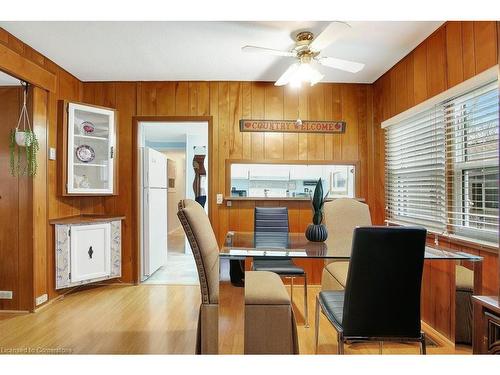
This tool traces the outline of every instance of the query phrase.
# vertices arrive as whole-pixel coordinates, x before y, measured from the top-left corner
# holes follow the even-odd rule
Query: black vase
[[[305,235],[308,240],[314,242],[322,242],[326,240],[328,236],[328,231],[325,225],[323,224],[315,225],[317,224],[309,224],[306,230]]]

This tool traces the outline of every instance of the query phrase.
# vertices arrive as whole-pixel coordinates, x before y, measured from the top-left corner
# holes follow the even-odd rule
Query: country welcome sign
[[[245,132],[285,132],[308,133],[345,133],[346,122],[342,121],[319,121],[305,120],[300,123],[295,120],[263,120],[241,119],[240,122],[240,131]]]

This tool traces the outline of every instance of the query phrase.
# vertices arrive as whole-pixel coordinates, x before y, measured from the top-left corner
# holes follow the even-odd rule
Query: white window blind
[[[491,83],[440,103],[391,125],[385,129],[386,164],[386,220],[390,223],[405,225],[423,225],[430,231],[469,239],[498,243],[498,180],[499,176],[498,157],[499,128],[498,115],[498,82]]]
[[[400,123],[387,128],[385,133],[386,139],[386,218],[391,222],[404,225],[418,224],[440,232],[444,229],[445,183],[445,162],[444,143],[443,112],[439,107],[435,107],[406,119]]]
[[[495,82],[444,103],[446,135],[447,194],[449,198],[447,204],[448,232],[458,236],[491,242],[498,242],[499,208],[498,200],[499,178],[499,160],[498,156],[499,148],[499,103],[498,86]]]

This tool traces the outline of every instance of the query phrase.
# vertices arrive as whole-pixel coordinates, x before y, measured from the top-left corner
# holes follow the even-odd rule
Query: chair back
[[[359,226],[368,226],[372,225],[369,206],[354,199],[348,198],[340,198],[324,203],[324,223],[326,224],[328,231],[327,245],[332,248],[338,249],[342,249],[341,253],[349,254],[352,248],[352,241],[354,229]]]
[[[256,207],[254,214],[254,224],[255,246],[258,248],[288,248],[288,234],[289,230],[288,209],[287,207]]]
[[[255,207],[254,232],[273,232],[288,233],[289,229],[288,211],[288,207]]]
[[[208,217],[201,205],[193,200],[185,199],[179,202],[177,215],[181,223],[190,245],[192,249],[198,272],[203,304],[218,304],[219,275],[219,249],[217,241]]]
[[[354,237],[345,291],[342,324],[344,331],[344,336],[369,337],[402,337],[419,338],[421,333],[420,314],[420,297],[426,238],[426,229],[418,227],[359,227],[354,230]]]

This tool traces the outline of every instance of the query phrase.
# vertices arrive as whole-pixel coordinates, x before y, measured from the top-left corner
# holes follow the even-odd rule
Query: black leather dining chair
[[[254,229],[255,237],[255,244],[257,248],[287,248],[289,228],[288,211],[287,207],[255,207]],[[294,264],[291,258],[285,257],[266,257],[266,259],[254,259],[252,269],[255,271],[268,271],[273,272],[284,278],[290,278],[291,282],[291,300],[293,304],[293,294],[294,278],[301,277],[304,279],[304,310],[305,326],[309,327],[308,318],[307,291],[307,275],[304,269]]]
[[[337,332],[338,340],[338,353],[343,354],[345,341],[379,341],[381,349],[383,341],[419,342],[421,355],[426,353],[425,334],[421,331],[420,310],[421,287],[426,237],[426,229],[418,227],[359,227],[354,230],[352,250],[345,289],[344,291],[321,291],[316,299],[315,336],[316,353],[318,348],[320,311],[325,315]]]

